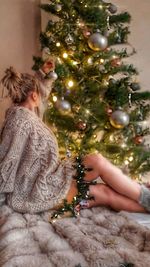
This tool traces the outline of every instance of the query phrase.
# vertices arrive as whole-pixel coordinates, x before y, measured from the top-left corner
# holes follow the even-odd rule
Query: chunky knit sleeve
[[[1,129],[0,142],[0,193],[6,193],[13,192],[14,188],[14,183],[17,171],[22,155],[28,136],[28,130],[29,130],[25,122],[20,121],[15,115],[16,114],[12,114],[8,116],[7,117],[5,123],[2,130]]]

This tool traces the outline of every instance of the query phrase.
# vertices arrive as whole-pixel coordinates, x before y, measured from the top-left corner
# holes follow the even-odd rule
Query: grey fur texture
[[[150,230],[147,228],[138,224],[127,217],[125,212],[116,213],[105,208],[94,208],[90,210],[82,210],[81,215],[77,218],[70,218],[58,219],[50,224],[47,220],[50,214],[46,213],[38,215],[21,214],[14,212],[7,206],[0,207],[0,267],[74,267],[78,266],[85,267],[119,267],[120,264],[125,262],[134,264],[134,267],[149,267],[150,259]]]

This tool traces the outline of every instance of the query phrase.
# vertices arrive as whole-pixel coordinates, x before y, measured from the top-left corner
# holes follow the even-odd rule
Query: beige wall
[[[31,68],[33,64],[32,57],[33,55],[37,55],[39,52],[39,43],[38,39],[41,26],[40,16],[41,12],[38,6],[41,0],[0,0],[0,38],[1,36],[0,51],[1,56],[0,63],[0,80],[4,74],[4,70],[12,64],[18,70],[24,72],[31,72]],[[4,116],[5,110],[8,104],[7,101],[3,101],[0,99],[0,127]],[[1,98],[1,90],[0,92],[0,96]]]
[[[38,38],[40,30],[40,10],[38,6],[40,0],[0,0],[0,33],[1,39],[0,52],[1,56],[0,67],[0,80],[4,73],[4,71],[8,66],[12,65],[16,67],[19,71],[31,71],[32,61],[32,56],[39,54],[39,45]],[[150,8],[150,0],[126,0],[122,1],[118,0],[111,0],[110,2],[116,3],[120,10],[126,10],[130,12],[132,16],[131,32],[130,41],[132,45],[136,48],[137,54],[130,58],[130,62],[136,66],[140,73],[138,79],[141,83],[144,90],[150,90],[149,83],[150,85],[150,80],[149,67],[150,57],[149,53],[150,49],[150,39],[149,34],[150,18],[149,14]],[[6,102],[0,100],[0,127],[2,122],[7,104]],[[45,14],[43,11],[43,17],[42,24],[46,23],[45,22]],[[47,0],[41,0],[41,2],[45,2]]]
[[[122,1],[118,0],[112,0],[114,1],[110,1],[117,5],[119,7],[119,11],[127,11],[131,14],[132,18],[131,25],[131,32],[129,41],[133,45],[137,52],[132,58],[130,56],[130,62],[136,66],[139,72],[139,80],[141,83],[143,89],[145,90],[149,90],[150,92],[150,72],[149,68],[150,64],[150,37],[149,33],[150,21],[150,0],[126,0]]]

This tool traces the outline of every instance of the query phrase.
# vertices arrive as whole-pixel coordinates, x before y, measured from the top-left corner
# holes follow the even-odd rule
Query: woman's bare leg
[[[117,192],[127,197],[136,201],[138,201],[140,196],[141,188],[141,187],[138,183],[134,181],[123,173],[119,168],[114,165],[105,158],[100,156],[100,175],[103,181],[107,184]]]
[[[132,212],[146,212],[144,208],[139,204],[135,201],[124,196],[119,194],[112,189],[110,188],[106,185],[100,184],[96,184],[98,185],[91,185],[90,188],[90,195],[94,197],[94,199],[92,200],[88,200],[87,203],[87,208],[90,208],[96,206],[107,206],[117,211],[121,211],[122,210]]]
[[[132,180],[123,173],[119,168],[114,165],[100,154],[96,154],[98,155],[89,155],[86,157],[84,162],[86,167],[93,167],[93,171],[89,172],[87,172],[87,174],[85,178],[86,182],[94,179],[94,175],[100,176],[105,183],[115,191],[124,196],[132,200],[137,201],[139,200],[141,190],[141,186],[139,184]]]

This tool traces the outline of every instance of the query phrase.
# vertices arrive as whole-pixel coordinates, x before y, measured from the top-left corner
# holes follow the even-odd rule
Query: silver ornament
[[[62,10],[62,6],[60,4],[56,4],[55,6],[55,10],[58,12],[60,12]]]
[[[110,122],[112,126],[118,129],[121,129],[128,125],[130,121],[129,115],[125,112],[121,110],[117,110],[113,112],[110,117]]]
[[[56,80],[58,77],[57,73],[54,71],[50,71],[52,72],[49,72],[47,76],[49,79]]]
[[[99,33],[95,33],[91,35],[88,40],[88,44],[91,49],[95,51],[98,51],[106,49],[108,45],[108,39],[104,36]]]
[[[108,9],[111,14],[115,14],[117,12],[117,8],[114,4],[110,4]]]
[[[66,99],[65,101],[63,97],[62,99],[58,100],[57,101],[55,105],[56,105],[56,107],[62,115],[68,114],[71,110],[71,105]]]

